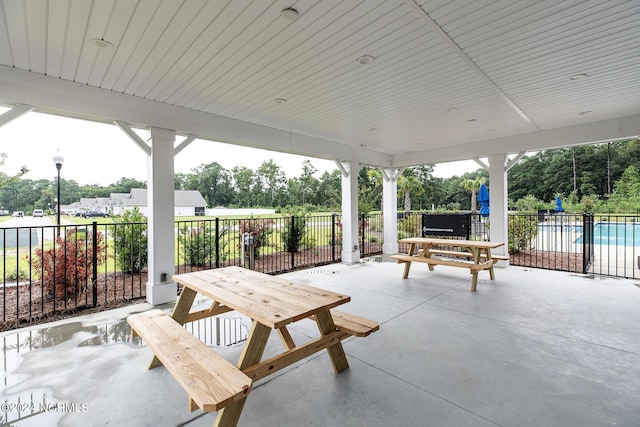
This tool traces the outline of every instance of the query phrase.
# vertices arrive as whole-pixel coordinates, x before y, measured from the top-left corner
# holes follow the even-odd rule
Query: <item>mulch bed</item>
[[[514,254],[510,254],[510,265],[538,268],[545,269],[583,273],[583,258],[582,254],[558,252],[546,251],[538,251],[532,250],[530,251],[525,251]]]

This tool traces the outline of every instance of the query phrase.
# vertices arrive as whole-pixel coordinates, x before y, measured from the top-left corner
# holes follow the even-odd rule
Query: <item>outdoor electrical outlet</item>
[[[165,282],[167,279],[167,274],[165,273],[161,273],[160,277],[160,281],[163,282]]]

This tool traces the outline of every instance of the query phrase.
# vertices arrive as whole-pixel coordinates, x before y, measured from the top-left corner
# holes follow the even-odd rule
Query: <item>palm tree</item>
[[[468,179],[464,178],[460,185],[464,188],[464,190],[471,193],[471,212],[474,213],[476,212],[477,204],[477,199],[476,195],[481,185],[487,181],[484,177],[477,177],[473,179]]]
[[[407,176],[401,175],[398,180],[398,186],[401,193],[404,193],[404,212],[408,214],[411,210],[411,195],[412,193],[418,196],[422,195],[425,191],[420,180],[414,176]]]

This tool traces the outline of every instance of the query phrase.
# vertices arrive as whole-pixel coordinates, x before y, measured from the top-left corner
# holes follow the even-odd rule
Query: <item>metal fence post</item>
[[[361,217],[361,224],[362,222],[361,229],[361,237],[360,252],[360,256],[364,256],[365,254],[365,222],[366,214],[362,212]]]
[[[294,267],[295,261],[295,253],[294,248],[295,240],[294,242],[295,236],[294,237],[295,231],[295,215],[292,214],[291,218],[290,229],[290,240],[289,245],[290,243],[291,257],[291,269],[295,268]]]
[[[98,240],[97,229],[97,223],[95,220],[92,225],[92,279],[92,306],[95,307],[97,306],[97,270],[98,266],[97,253],[97,244]]]
[[[335,251],[336,241],[337,236],[336,235],[336,222],[337,214],[333,213],[332,215],[331,232],[331,247],[332,261],[335,262],[336,260],[336,255]]]
[[[219,268],[220,264],[220,255],[219,228],[219,217],[215,217],[215,222],[215,268]]]

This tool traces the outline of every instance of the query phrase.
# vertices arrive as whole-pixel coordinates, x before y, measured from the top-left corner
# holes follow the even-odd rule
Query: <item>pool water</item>
[[[594,244],[598,244],[614,246],[640,246],[640,223],[624,223],[602,222],[594,224]],[[576,240],[576,243],[582,243],[582,236]]]

